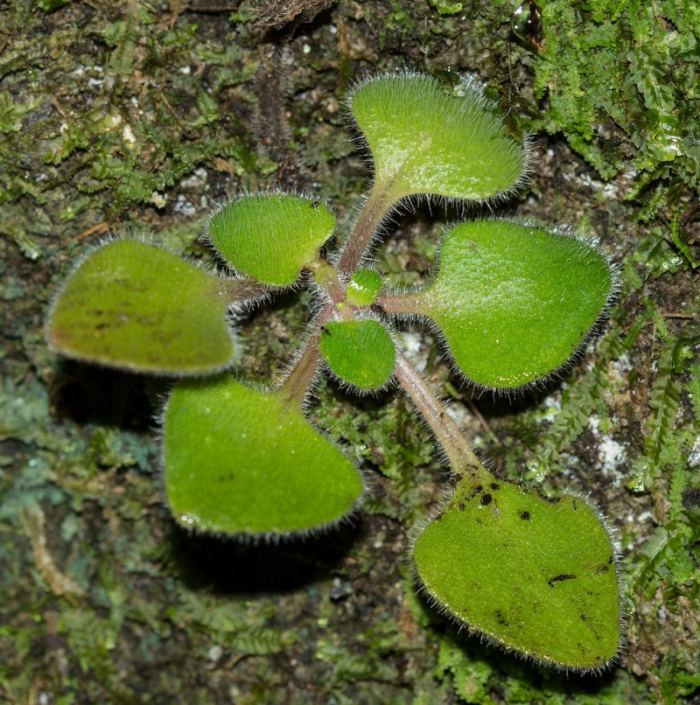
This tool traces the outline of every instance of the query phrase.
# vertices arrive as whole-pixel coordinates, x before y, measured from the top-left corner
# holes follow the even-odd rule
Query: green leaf
[[[613,281],[610,268],[605,258],[592,247],[574,238],[524,224],[495,220],[484,220],[460,224],[446,234],[442,244],[439,269],[434,283],[413,298],[412,308],[431,317],[441,329],[457,364],[464,374],[476,383],[493,388],[515,388],[532,382],[556,370],[566,363],[586,338],[610,297]]]
[[[446,612],[498,643],[540,661],[572,669],[594,669],[602,667],[615,657],[620,645],[620,605],[614,553],[610,538],[598,515],[580,498],[569,496],[549,501],[484,472],[478,476],[469,476],[460,481],[453,497],[439,516],[428,524],[415,543],[414,558],[417,574],[426,592]]]
[[[351,305],[359,307],[367,307],[373,305],[382,286],[382,281],[381,277],[377,272],[367,269],[359,269],[353,275],[348,284],[347,293],[347,300]]]
[[[260,391],[243,385],[229,376],[211,380],[184,382],[177,385],[167,404],[164,425],[164,462],[167,497],[175,519],[185,527],[206,531],[257,536],[305,533],[339,521],[355,508],[363,490],[362,477],[340,450],[307,422],[300,410],[288,406],[279,393]]]
[[[250,276],[265,284],[277,286],[286,286],[294,283],[303,268],[316,260],[321,247],[334,231],[336,221],[332,212],[323,204],[300,197],[283,194],[263,194],[244,197],[225,206],[211,219],[209,232],[213,245],[230,265],[240,272]]]
[[[52,348],[63,355],[91,362],[143,372],[182,374],[198,374],[220,370],[231,363],[235,350],[226,315],[231,298],[229,290],[232,283],[213,276],[176,256],[158,248],[136,240],[119,240],[107,244],[88,255],[69,277],[53,306],[48,327],[48,342]]]
[[[369,391],[380,388],[387,383],[393,373],[395,362],[395,350],[393,342],[385,327],[375,320],[366,319],[350,321],[336,321],[327,323],[323,326],[320,342],[320,348],[324,358],[334,374],[344,381],[363,391]]]
[[[495,196],[512,188],[522,176],[526,163],[526,153],[523,147],[506,134],[501,121],[478,90],[469,87],[462,96],[448,94],[443,86],[431,76],[396,74],[369,80],[356,89],[351,98],[352,113],[370,148],[374,160],[376,187],[388,190],[395,199],[414,194],[432,194],[454,198],[480,200]]]

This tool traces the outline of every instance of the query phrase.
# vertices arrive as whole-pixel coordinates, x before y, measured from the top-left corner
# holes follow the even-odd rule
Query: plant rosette
[[[318,200],[285,193],[247,194],[223,206],[210,218],[207,239],[231,274],[213,274],[145,242],[125,239],[108,242],[85,256],[68,278],[52,306],[47,332],[50,347],[71,358],[134,371],[179,377],[163,413],[163,458],[166,497],[175,521],[189,529],[256,540],[312,535],[347,520],[360,506],[367,488],[352,458],[306,419],[307,398],[321,369],[358,394],[376,393],[394,382],[407,394],[435,436],[455,478],[453,494],[439,512],[415,533],[411,554],[419,587],[441,612],[499,645],[544,664],[580,671],[600,670],[614,659],[621,644],[619,582],[612,541],[600,514],[580,497],[566,495],[551,500],[497,477],[485,468],[439,399],[397,346],[393,327],[405,316],[436,329],[456,370],[470,383],[489,390],[510,392],[542,381],[570,364],[607,308],[615,282],[609,262],[593,245],[544,225],[494,218],[457,223],[443,233],[433,278],[415,292],[385,292],[380,274],[366,265],[367,254],[386,217],[402,199],[419,197],[495,202],[522,184],[529,156],[526,145],[509,135],[495,109],[473,85],[458,96],[428,76],[398,73],[365,80],[352,91],[348,106],[375,164],[373,184],[338,256],[323,253],[337,226],[333,211]],[[286,287],[309,285],[321,296],[305,343],[282,382],[259,389],[232,375],[240,348],[230,324],[230,308],[265,299]]]

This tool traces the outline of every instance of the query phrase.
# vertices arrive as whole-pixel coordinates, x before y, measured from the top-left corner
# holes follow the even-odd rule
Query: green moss
[[[442,15],[452,15],[461,12],[463,8],[463,3],[459,2],[454,2],[447,0],[430,0],[430,4]]]
[[[613,0],[596,0],[583,7],[556,0],[542,7],[543,48],[535,60],[535,90],[539,97],[547,96],[550,108],[537,125],[551,132],[563,131],[570,143],[606,178],[630,168],[642,173],[638,181],[638,190],[660,178],[683,181],[692,189],[700,189],[700,153],[697,141],[699,111],[697,86],[700,67],[697,50],[700,39],[700,15],[696,3],[683,0],[655,3],[634,2],[620,3]]]

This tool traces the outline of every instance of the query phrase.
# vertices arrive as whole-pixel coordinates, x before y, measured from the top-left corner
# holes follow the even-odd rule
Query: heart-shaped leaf
[[[569,359],[585,339],[610,298],[613,280],[607,260],[592,247],[574,238],[524,224],[495,220],[483,220],[460,224],[446,234],[441,247],[439,270],[433,284],[416,295],[413,304],[414,311],[428,315],[438,324],[460,369],[473,381],[490,388],[515,388],[532,382],[558,369]]]
[[[164,420],[164,462],[167,497],[174,516],[182,526],[204,531],[257,536],[306,533],[339,521],[355,508],[363,490],[362,478],[353,465],[336,446],[310,425],[298,409],[289,407],[278,393],[260,391],[241,384],[229,376],[211,380],[179,383],[169,399]]]
[[[219,370],[230,364],[234,355],[234,342],[225,316],[230,302],[230,282],[218,279],[175,255],[137,240],[117,240],[105,245],[88,255],[69,277],[52,308],[48,328],[48,341],[53,349],[67,356],[92,362],[144,372],[182,374],[200,374]]]
[[[554,503],[484,473],[478,478],[467,477],[460,482],[452,499],[439,516],[428,524],[415,543],[414,558],[417,574],[426,592],[445,612],[496,642],[540,661],[568,668],[585,670],[601,668],[616,656],[620,643],[620,605],[613,547],[599,516],[581,498],[566,496]]]
[[[477,200],[489,198],[512,188],[521,177],[526,166],[526,154],[523,146],[507,135],[499,118],[476,89],[469,88],[460,96],[448,94],[445,88],[431,76],[396,74],[369,80],[354,91],[351,100],[352,113],[368,144],[374,160],[376,186],[390,192],[395,199],[414,194],[432,194],[454,198]]]
[[[387,383],[393,373],[396,357],[394,344],[388,332],[379,322],[369,319],[349,321],[335,321],[327,323],[323,326],[320,341],[320,348],[324,358],[335,375],[362,391],[369,391],[380,388]]]
[[[302,269],[317,259],[320,248],[333,232],[336,222],[333,213],[323,204],[305,198],[284,194],[261,194],[246,196],[223,207],[211,220],[209,227],[209,235],[214,246],[229,264],[237,270],[265,284],[280,286],[292,285],[297,279]]]

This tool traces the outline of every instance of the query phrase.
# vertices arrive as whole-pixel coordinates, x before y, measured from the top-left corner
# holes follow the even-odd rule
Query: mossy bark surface
[[[513,2],[300,0],[255,2],[85,3],[43,0],[6,3],[0,10],[0,542],[0,701],[11,703],[423,704],[444,703],[692,703],[698,698],[698,554],[700,435],[698,144],[696,3],[547,2],[528,26],[518,23]],[[360,400],[325,382],[311,411],[314,422],[344,442],[372,480],[372,491],[357,522],[310,541],[255,547],[192,536],[174,524],[164,503],[158,441],[152,429],[171,385],[166,381],[123,374],[59,359],[47,350],[43,329],[52,298],[77,257],[106,236],[152,230],[154,241],[169,251],[208,264],[213,256],[199,238],[214,206],[246,189],[294,189],[331,204],[346,227],[370,176],[344,115],[343,101],[353,78],[406,66],[457,85],[470,76],[483,80],[514,135],[535,134],[532,180],[503,206],[502,214],[573,227],[618,263],[621,288],[608,322],[574,366],[544,387],[509,399],[476,394],[461,385],[431,333],[407,326],[397,337],[439,393],[454,399],[450,410],[498,475],[549,491],[585,493],[609,519],[619,544],[627,610],[627,645],[616,667],[596,677],[568,677],[537,668],[456,630],[417,598],[406,560],[410,529],[444,498],[445,475],[427,434],[399,392]],[[304,335],[306,294],[287,293],[242,319],[242,378],[264,384],[290,360]],[[392,285],[419,286],[432,269],[440,232],[461,210],[422,206],[401,217],[377,250],[378,269]]]

